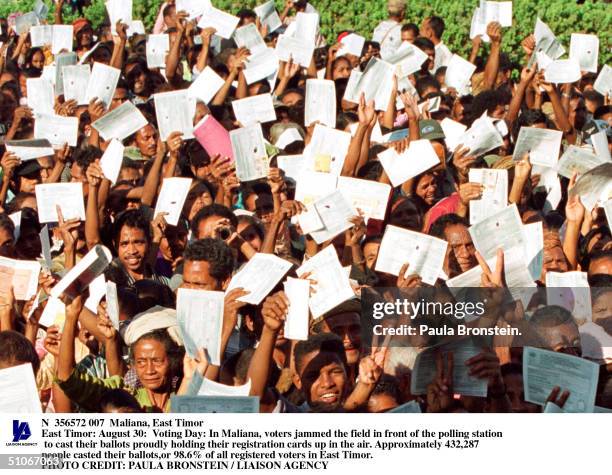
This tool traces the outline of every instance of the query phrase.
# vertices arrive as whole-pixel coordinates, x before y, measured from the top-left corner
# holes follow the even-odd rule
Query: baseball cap
[[[435,120],[426,119],[428,120],[420,120],[419,122],[420,138],[423,139],[429,140],[444,139],[445,137],[444,133],[439,123]]]

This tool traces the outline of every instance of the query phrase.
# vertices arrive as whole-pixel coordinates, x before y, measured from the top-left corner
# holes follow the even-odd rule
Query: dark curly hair
[[[237,216],[228,208],[219,204],[214,203],[204,207],[193,217],[191,224],[191,229],[194,236],[197,236],[199,223],[212,216],[219,216],[228,219],[234,228],[237,227]]]
[[[131,209],[121,213],[117,216],[113,226],[113,239],[116,247],[117,246],[122,228],[125,226],[140,229],[143,231],[148,242],[151,242],[150,227],[149,222],[141,210],[137,209]]]
[[[183,257],[185,262],[190,261],[205,261],[209,263],[209,272],[212,277],[220,281],[225,280],[231,276],[234,268],[234,256],[229,246],[223,241],[219,239],[210,238],[200,239],[189,244],[185,250]]]

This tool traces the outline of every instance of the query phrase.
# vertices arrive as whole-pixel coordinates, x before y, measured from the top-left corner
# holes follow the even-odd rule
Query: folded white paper
[[[76,218],[85,221],[85,213],[83,193],[83,184],[78,181],[73,183],[62,183],[40,184],[35,186],[35,190],[39,219],[40,223],[59,222],[56,207],[60,207],[63,216],[65,220]]]
[[[176,226],[180,218],[183,207],[191,186],[192,178],[172,177],[173,178],[164,178],[153,216],[157,216],[160,212],[164,212],[168,213],[165,217],[166,222],[172,226]]]
[[[220,76],[211,68],[208,65],[197,77],[195,81],[188,87],[188,97],[197,99],[207,104],[211,101],[224,84],[225,80]]]
[[[408,149],[401,154],[391,147],[378,155],[379,160],[388,176],[393,186],[396,187],[435,166],[441,163],[429,140],[422,139],[410,142]]]
[[[105,177],[115,184],[118,178],[123,160],[124,146],[118,139],[112,139],[106,149],[100,160],[100,166]]]

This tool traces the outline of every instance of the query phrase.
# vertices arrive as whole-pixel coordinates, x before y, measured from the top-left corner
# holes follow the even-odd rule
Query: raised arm
[[[531,170],[532,167],[530,162],[528,153],[527,152],[520,161],[516,163],[515,168],[514,178],[508,200],[510,204],[514,203],[518,205],[520,204],[521,196],[525,185],[530,178]]]
[[[577,174],[574,172],[568,187],[568,197],[565,209],[566,221],[566,229],[563,244],[563,250],[571,269],[577,269],[578,265],[578,247],[582,224],[585,216],[585,208],[581,201],[580,196],[574,195],[570,193],[576,182]]]
[[[97,159],[94,163],[90,164],[87,169],[86,174],[89,186],[86,209],[85,236],[88,249],[92,249],[96,245],[101,243],[98,206],[98,194],[103,175]]]
[[[260,253],[274,254],[277,239],[280,234],[285,228],[287,220],[294,216],[296,216],[300,213],[306,211],[306,207],[299,201],[285,200],[280,205],[279,209],[275,211],[272,219],[266,231]]]
[[[141,201],[143,205],[152,206],[156,197],[158,191],[163,162],[167,148],[165,143],[158,137],[157,147],[157,151],[152,165],[146,178],[144,183]]]
[[[0,165],[2,168],[2,184],[0,190],[0,205],[4,207],[9,188],[10,188],[10,182],[16,169],[21,162],[19,158],[12,152],[6,151],[2,157],[0,161]]]
[[[501,47],[502,37],[502,26],[497,22],[490,22],[487,27],[487,34],[491,40],[491,47],[489,56],[486,65],[485,64],[483,90],[493,89],[495,85],[499,67]]]
[[[81,223],[79,218],[73,218],[65,221],[60,207],[58,204],[57,210],[59,225],[59,233],[63,243],[63,251],[65,259],[64,268],[67,270],[71,269],[76,264],[76,245],[78,238],[78,229]]]
[[[60,25],[63,24],[63,14],[62,10],[63,8],[64,0],[56,0],[55,2],[54,21],[56,25]]]
[[[281,96],[287,87],[292,78],[298,74],[300,70],[300,65],[297,63],[293,63],[293,60],[291,59],[287,62],[281,62],[279,69],[280,76],[279,78],[279,82],[273,94],[277,97]]]
[[[226,79],[224,84],[215,96],[212,102],[212,105],[223,105],[231,89],[233,82],[236,81],[244,67],[244,63],[248,55],[248,50],[244,48],[239,48],[234,55],[234,60],[230,67],[230,71]]]
[[[279,332],[284,323],[290,303],[286,295],[282,290],[265,298],[262,308],[262,316],[264,324],[260,340],[256,350],[251,360],[247,374],[247,379],[251,379],[251,389],[249,395],[263,397],[265,393],[276,340]]]
[[[284,24],[290,12],[293,7],[293,0],[286,0],[283,10],[280,14],[280,19],[283,24]]]
[[[482,42],[482,38],[481,35],[476,35],[472,40],[472,47],[471,52],[469,58],[469,62],[473,64],[475,64],[478,54]]]
[[[105,350],[105,358],[110,376],[119,376],[123,377],[127,369],[121,355],[121,342],[120,337],[117,331],[113,326],[106,312],[106,302],[101,302],[98,306],[98,315],[97,326],[99,331],[102,336]]]
[[[333,72],[332,68],[334,60],[336,59],[336,55],[341,46],[341,43],[337,43],[330,47],[328,51],[327,58],[325,78],[330,80],[333,79]]]
[[[563,106],[557,90],[555,86],[542,80],[541,84],[550,99],[555,117],[556,126],[564,133],[564,135],[570,143],[575,143],[576,135],[574,129],[569,120],[567,112]]]
[[[114,44],[113,49],[112,57],[109,65],[120,70],[121,70],[123,66],[123,61],[125,52],[125,48],[127,40],[127,30],[128,26],[120,21],[118,21],[116,25],[116,29],[118,37],[113,37]]]
[[[370,396],[383,372],[384,364],[388,349],[387,347],[384,348],[373,348],[371,356],[367,356],[361,359],[359,366],[359,379],[353,390],[345,402],[343,407],[347,411],[353,411],[358,409],[366,404]]]
[[[60,344],[60,348],[57,371],[57,378],[61,381],[66,381],[70,376],[74,370],[75,366],[75,338],[78,332],[77,325],[80,313],[84,305],[83,295],[78,295],[73,301],[66,305],[66,318]]]
[[[241,287],[233,289],[225,294],[224,303],[223,325],[221,335],[220,353],[222,360],[230,338],[236,325],[238,317],[238,311],[247,304],[238,300],[239,298],[250,293]],[[215,381],[218,379],[220,367],[219,366],[209,365],[206,372],[206,378]]]
[[[384,112],[382,124],[384,127],[390,130],[393,129],[396,113],[396,101],[398,90],[397,77],[393,74],[393,86],[389,101],[387,108]]]
[[[364,94],[362,93],[360,97],[360,101],[358,107],[358,111],[359,123],[355,135],[352,137],[346,158],[343,165],[341,175],[351,177],[355,175],[358,166],[361,153],[362,143],[369,131],[369,124],[377,114],[374,108],[374,101],[372,100],[366,103]]]
[[[185,33],[185,20],[186,12],[179,12],[177,16],[176,26],[177,30],[174,40],[170,47],[170,50],[166,58],[166,77],[169,83],[172,83],[176,77],[176,74],[181,55],[181,49],[182,43]]]
[[[509,129],[512,130],[512,126],[518,117],[525,94],[536,73],[535,67],[531,68],[525,67],[521,72],[520,81],[515,90],[510,103],[508,112],[506,119],[509,125]]]
[[[195,69],[200,73],[205,69],[208,62],[208,58],[210,46],[211,36],[217,31],[213,28],[209,27],[203,29],[200,33],[202,41],[202,48],[200,52],[196,61]]]

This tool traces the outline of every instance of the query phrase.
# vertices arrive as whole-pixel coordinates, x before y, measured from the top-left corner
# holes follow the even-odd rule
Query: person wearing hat
[[[394,53],[401,44],[401,30],[406,8],[406,4],[405,0],[389,0],[387,9],[388,15],[388,19],[381,22],[373,31],[372,41],[377,42],[380,46],[380,55],[384,59]]]
[[[208,365],[204,350],[200,349],[196,360],[185,355],[179,333],[175,310],[156,306],[136,316],[122,334],[123,339],[130,349],[130,359],[139,381],[142,386],[138,388],[128,386],[122,374],[116,374],[104,379],[93,376],[75,366],[74,344],[79,316],[83,309],[85,299],[79,296],[66,305],[66,320],[61,339],[55,382],[71,400],[89,411],[100,411],[101,401],[110,390],[123,389],[132,394],[143,410],[147,412],[169,412],[171,395],[185,393],[190,382],[196,371],[203,376],[206,372]],[[106,348],[117,347],[119,335],[108,318],[100,318],[99,326],[104,337]]]
[[[79,58],[80,58],[90,50],[93,45],[94,39],[94,32],[90,22],[84,18],[78,18],[72,22],[74,36],[76,44],[75,46],[75,50]]]

